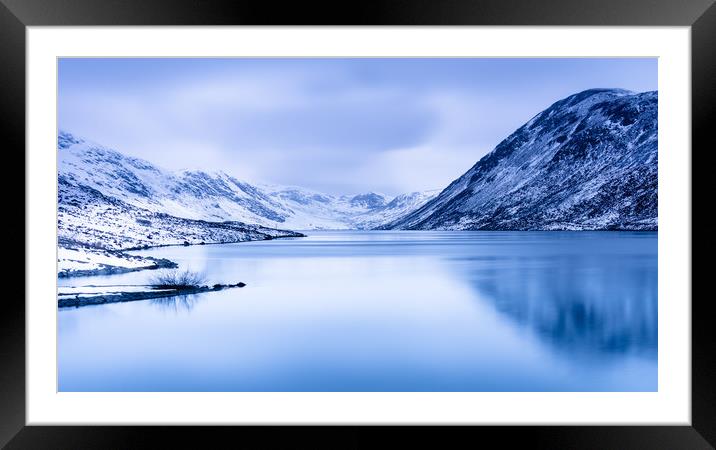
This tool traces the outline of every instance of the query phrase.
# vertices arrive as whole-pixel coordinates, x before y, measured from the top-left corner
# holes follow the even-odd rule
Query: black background
[[[692,27],[692,224],[709,223],[714,177],[706,164],[693,165],[694,154],[703,160],[716,150],[715,105],[716,101],[716,7],[713,0],[668,1],[664,0],[458,0],[306,1],[152,0],[0,0],[0,107],[3,195],[5,245],[13,244],[13,255],[24,254],[24,243],[33,236],[26,234],[24,218],[25,198],[20,196],[21,177],[24,173],[25,117],[25,27],[37,25],[510,25],[663,25]],[[454,448],[495,447],[617,449],[638,448],[689,449],[714,448],[716,437],[716,345],[712,324],[715,319],[712,295],[697,292],[712,264],[697,261],[692,250],[692,298],[660,299],[660,301],[692,302],[692,426],[667,427],[645,426],[444,427],[272,427],[147,427],[89,427],[25,426],[25,358],[24,271],[33,269],[22,264],[6,273],[0,320],[0,444],[14,449],[37,448],[79,449],[86,448],[164,448],[168,447],[289,448]],[[713,238],[698,239],[697,255],[710,254]]]

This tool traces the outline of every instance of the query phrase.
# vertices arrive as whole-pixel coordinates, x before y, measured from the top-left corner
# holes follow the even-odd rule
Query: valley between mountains
[[[560,100],[531,119],[444,189],[406,193],[394,197],[374,192],[340,195],[332,195],[301,187],[248,183],[221,171],[199,170],[167,171],[149,162],[131,156],[60,130],[57,147],[58,167],[58,277],[104,274],[175,266],[172,261],[132,255],[126,251],[159,246],[208,244],[302,237],[307,230],[391,229],[422,230],[657,230],[658,221],[657,92],[635,93],[618,89],[591,89]]]

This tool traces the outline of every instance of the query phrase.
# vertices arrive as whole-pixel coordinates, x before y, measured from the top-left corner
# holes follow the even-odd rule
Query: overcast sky
[[[523,123],[559,99],[588,88],[617,87],[639,92],[657,89],[657,59],[61,59],[59,65],[58,123],[62,129],[172,170],[183,168],[221,170],[248,181],[302,186],[336,194],[375,191],[390,194],[445,187]]]

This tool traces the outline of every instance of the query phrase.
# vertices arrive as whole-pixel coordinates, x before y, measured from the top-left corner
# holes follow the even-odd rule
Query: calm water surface
[[[595,232],[307,232],[307,238],[220,245],[158,248],[136,253],[172,259],[183,268],[205,271],[211,283],[247,282],[246,288],[167,299],[63,309],[58,314],[59,390],[70,391],[657,391],[657,233]],[[61,285],[142,284],[158,272],[146,271],[119,275],[58,280]]]

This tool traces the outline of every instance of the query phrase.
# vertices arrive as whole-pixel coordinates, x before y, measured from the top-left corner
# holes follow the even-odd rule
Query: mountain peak
[[[350,205],[357,207],[364,207],[370,209],[377,208],[385,205],[388,200],[385,195],[373,192],[368,192],[368,193],[356,195],[350,199]]]
[[[605,94],[617,96],[630,95],[635,93],[632,91],[620,88],[591,88],[571,95],[563,99],[569,101],[573,104],[591,96],[599,94]]]
[[[577,109],[588,108],[595,104],[635,94],[634,92],[628,90],[616,88],[593,88],[576,93],[554,103],[544,111],[536,116],[549,115],[558,110],[565,111]]]
[[[427,229],[510,230],[549,229],[621,229],[644,230],[657,229],[657,112],[658,96],[656,92],[635,93],[621,89],[590,89],[559,100],[510,135],[435,198],[401,219],[390,224],[388,228]]]
[[[63,130],[58,130],[58,149],[63,149],[68,148],[73,145],[83,143],[84,140],[76,137],[70,133]]]

